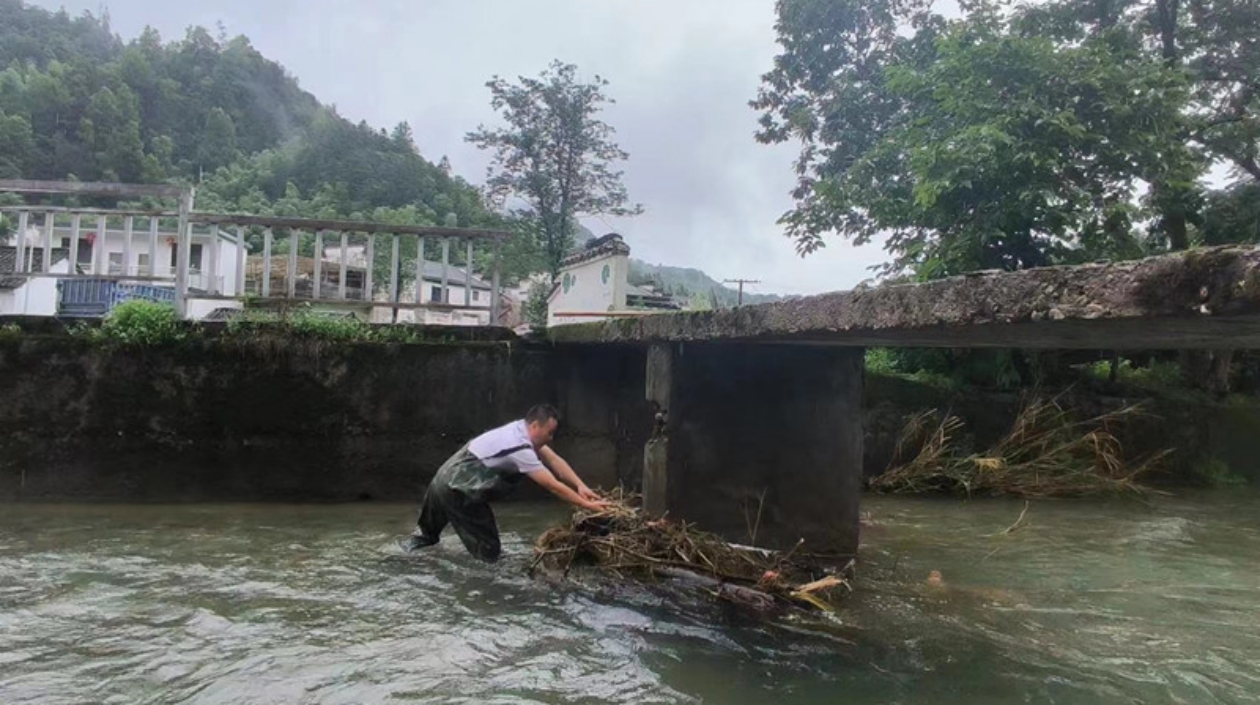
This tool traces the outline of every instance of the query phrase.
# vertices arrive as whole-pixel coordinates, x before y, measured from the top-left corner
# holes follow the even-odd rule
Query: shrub
[[[190,336],[190,328],[180,318],[172,305],[144,300],[132,300],[118,305],[106,316],[99,329],[86,335],[103,342],[132,346],[159,346],[182,342]]]

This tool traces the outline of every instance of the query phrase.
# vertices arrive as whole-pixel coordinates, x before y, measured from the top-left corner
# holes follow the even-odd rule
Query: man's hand
[[[599,512],[603,511],[611,506],[609,502],[601,500],[584,500],[582,504],[582,508],[593,512]]]
[[[578,487],[577,492],[582,499],[594,502],[601,502],[606,506],[607,502],[602,502],[601,497],[584,484],[583,484]]]

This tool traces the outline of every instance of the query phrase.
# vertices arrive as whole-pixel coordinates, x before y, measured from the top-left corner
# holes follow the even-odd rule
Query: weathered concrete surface
[[[736,540],[766,546],[788,548],[804,537],[809,551],[838,555],[854,555],[857,548],[858,516],[863,456],[862,412],[863,358],[861,350],[761,345],[691,344],[672,347],[668,417],[662,434],[666,439],[663,477],[654,480],[671,516],[682,518]]]
[[[1260,249],[1228,247],[1185,252],[1130,262],[1035,269],[1011,273],[983,273],[921,284],[898,285],[815,296],[787,302],[719,311],[666,314],[552,328],[550,338],[557,343],[639,343],[671,341],[757,341],[862,346],[916,346],[1123,349],[1260,347]]]
[[[552,400],[551,354],[500,343],[441,345],[334,345],[290,340],[213,342],[154,349],[107,349],[71,337],[21,337],[0,340],[0,500],[283,501],[338,501],[364,499],[418,501],[425,485],[442,461],[476,433],[521,416],[533,402]]]

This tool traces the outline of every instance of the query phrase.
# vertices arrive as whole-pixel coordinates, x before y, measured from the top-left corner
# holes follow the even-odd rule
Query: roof
[[[17,253],[15,246],[0,246],[0,274],[16,272]],[[43,247],[38,247],[27,248],[28,256],[28,261],[31,273],[38,273],[43,271]],[[0,277],[0,289],[11,289],[19,287],[26,281],[25,277]],[[55,265],[69,258],[69,250],[62,248],[52,248],[51,253],[51,263]]]
[[[627,307],[635,306],[647,308],[655,308],[675,310],[681,310],[682,307],[675,302],[672,296],[659,293],[637,286],[627,284]],[[632,303],[631,299],[639,299]]]
[[[630,248],[618,233],[610,233],[590,241],[581,249],[567,256],[561,263],[561,268],[571,267],[584,262],[615,255],[630,255]]]

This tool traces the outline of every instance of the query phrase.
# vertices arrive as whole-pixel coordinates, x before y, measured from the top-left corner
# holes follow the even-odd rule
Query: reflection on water
[[[858,592],[835,617],[799,616],[780,623],[763,623],[693,596],[680,597],[666,590],[600,582],[576,587],[526,578],[529,540],[564,512],[556,505],[507,505],[499,511],[508,558],[494,567],[470,559],[453,537],[420,556],[401,555],[393,540],[408,530],[411,508],[396,506],[0,506],[0,703],[361,703],[388,702],[499,703],[619,702],[794,703],[1260,703],[1260,495],[1233,495],[1157,500],[1149,507],[1133,503],[1033,503],[1025,528],[1002,535],[1019,514],[1020,503],[867,499]],[[941,570],[945,585],[934,589],[923,582],[930,570]]]

